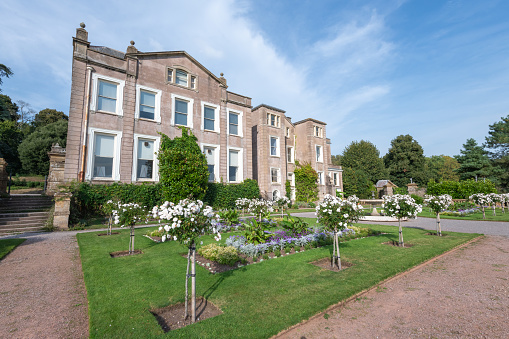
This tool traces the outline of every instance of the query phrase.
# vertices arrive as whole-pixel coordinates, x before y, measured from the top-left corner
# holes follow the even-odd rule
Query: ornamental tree
[[[316,214],[319,222],[324,225],[327,230],[333,232],[333,251],[331,261],[331,267],[337,266],[340,271],[341,269],[341,263],[338,237],[347,226],[358,220],[362,210],[362,206],[358,202],[358,198],[355,196],[351,196],[346,199],[344,199],[327,194],[324,198],[323,202],[316,207]]]
[[[414,199],[409,195],[404,195],[396,194],[391,196],[383,196],[384,203],[383,201],[382,207],[384,210],[385,214],[394,217],[398,218],[399,230],[399,241],[398,243],[400,247],[404,247],[404,243],[401,222],[401,218],[411,218],[416,217],[418,213],[422,212],[422,206],[416,203]]]
[[[493,216],[496,216],[496,207],[497,203],[502,203],[505,199],[498,194],[494,193],[489,193],[488,196],[490,197],[491,201],[491,205],[493,213]]]
[[[285,216],[284,215],[284,207],[288,205],[290,203],[290,199],[285,196],[283,196],[274,200],[274,202],[281,210],[281,217]]]
[[[262,216],[268,216],[269,212],[273,212],[273,202],[268,200],[260,199],[251,199],[248,207],[248,211],[256,216],[259,216],[259,220],[261,223],[262,219]]]
[[[143,217],[147,215],[145,208],[135,203],[128,203],[124,204],[118,203],[116,209],[112,210],[113,218],[115,224],[119,224],[121,227],[128,226],[130,227],[129,255],[134,254],[134,225],[136,221],[141,221]]]
[[[491,198],[489,194],[479,193],[478,193],[471,195],[469,198],[469,200],[473,201],[475,204],[481,206],[483,215],[483,219],[485,219],[486,218],[485,213],[485,206],[487,206],[491,205]]]
[[[441,232],[440,217],[440,212],[445,211],[449,205],[451,205],[452,201],[452,197],[446,194],[444,195],[436,196],[426,195],[425,197],[424,204],[430,208],[436,213],[437,223],[437,235],[442,236]]]
[[[215,234],[215,240],[218,241],[222,238],[215,225],[219,217],[210,206],[204,206],[202,201],[198,200],[185,199],[176,204],[166,201],[163,205],[154,207],[152,211],[153,217],[162,221],[165,225],[159,228],[163,231],[162,242],[169,240],[177,241],[188,246],[188,259],[186,277],[186,283],[185,310],[184,321],[189,316],[188,309],[188,282],[190,276],[191,278],[191,320],[193,324],[196,320],[196,266],[195,262],[196,252],[196,239],[202,235],[209,233]],[[191,265],[191,273],[188,272]]]
[[[161,133],[161,145],[158,153],[160,182],[163,188],[163,201],[169,201],[175,203],[187,198],[197,199],[199,200],[204,198],[207,188],[209,173],[205,156],[201,151],[196,138],[188,128],[180,127],[183,136],[172,139]]]

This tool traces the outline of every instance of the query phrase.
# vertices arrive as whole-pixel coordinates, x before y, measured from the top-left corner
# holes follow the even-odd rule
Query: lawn
[[[2,259],[8,254],[12,251],[18,246],[23,243],[26,239],[15,238],[13,239],[1,239],[0,242],[0,260]]]
[[[390,240],[398,240],[397,227],[373,225],[369,227],[388,233],[380,236],[348,241],[340,244],[342,258],[355,265],[340,272],[333,272],[321,269],[308,263],[331,255],[332,246],[311,250],[247,266],[236,270],[214,275],[197,264],[197,295],[202,295],[221,309],[223,314],[165,334],[149,310],[184,301],[184,283],[187,260],[180,255],[188,250],[176,242],[155,243],[143,236],[149,229],[136,229],[136,248],[142,249],[143,254],[112,259],[108,253],[128,249],[128,230],[123,230],[117,235],[99,237],[96,233],[80,233],[78,238],[89,303],[90,337],[143,338],[162,337],[237,338],[241,337],[266,338],[319,312],[334,304],[376,284],[381,281],[448,250],[477,236],[473,234],[443,232],[449,236],[441,237],[426,236],[426,230],[404,228],[405,242],[415,245],[410,248],[400,248],[381,244]],[[202,239],[205,244],[215,241],[206,235]],[[231,234],[223,234],[223,242]],[[313,224],[317,219],[307,219]]]
[[[486,219],[483,220],[482,211],[476,212],[472,214],[464,216],[450,216],[441,214],[439,218],[444,219],[469,220],[486,221],[490,221],[509,222],[509,212],[506,208],[504,213],[502,213],[502,209],[498,208],[496,210],[496,216],[494,216],[491,208],[485,210]],[[436,218],[436,214],[429,211],[429,208],[423,206],[423,211],[417,215],[420,217]]]

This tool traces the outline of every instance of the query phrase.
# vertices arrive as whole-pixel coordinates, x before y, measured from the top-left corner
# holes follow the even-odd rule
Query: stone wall
[[[65,165],[66,149],[62,148],[58,143],[54,145],[53,144],[50,152],[48,152],[50,162],[49,171],[46,190],[45,194],[49,196],[53,196],[59,191],[58,186],[64,184],[64,171]]]
[[[418,196],[423,197],[426,195],[426,188],[419,188],[417,184],[415,183],[409,183],[411,184],[407,184],[408,192],[409,196],[413,194]]]

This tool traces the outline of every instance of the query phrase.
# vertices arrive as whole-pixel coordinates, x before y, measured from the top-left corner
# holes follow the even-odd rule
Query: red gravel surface
[[[88,338],[88,305],[75,232],[56,232],[24,236],[28,239],[0,261],[0,338]]]
[[[509,338],[509,238],[498,236],[488,236],[419,267],[413,271],[391,280],[347,303],[318,316],[281,334],[279,338],[446,338]]]

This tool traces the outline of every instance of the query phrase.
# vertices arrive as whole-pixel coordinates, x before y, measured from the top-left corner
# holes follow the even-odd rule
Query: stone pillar
[[[410,195],[415,194],[413,195],[418,195],[418,185],[415,183],[410,183],[406,185],[408,186],[407,187],[408,193]]]
[[[8,179],[8,175],[7,170],[6,168],[8,164],[7,163],[3,158],[0,158],[0,195],[3,194],[7,194]]]
[[[55,206],[53,221],[53,226],[58,229],[65,230],[69,228],[70,203],[70,201],[72,194],[68,193],[59,192],[54,194]]]
[[[50,162],[48,180],[45,195],[53,196],[59,191],[58,186],[64,184],[64,171],[65,165],[66,149],[62,148],[58,143],[54,145],[53,144],[50,152],[48,152]]]

